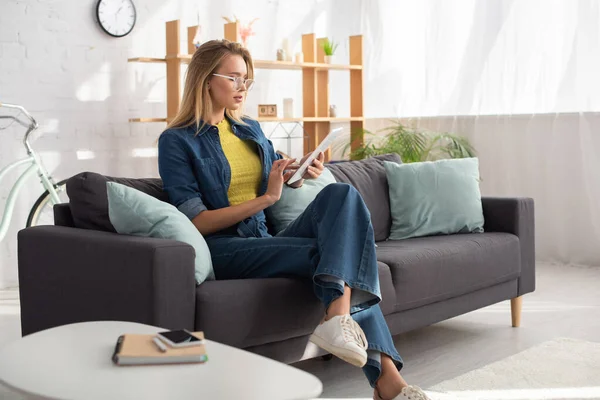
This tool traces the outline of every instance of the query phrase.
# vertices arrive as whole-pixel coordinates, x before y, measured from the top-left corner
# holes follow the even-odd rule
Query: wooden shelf
[[[131,118],[130,117],[129,122],[141,122],[145,123],[152,122],[168,122],[167,119],[168,118]]]
[[[189,63],[191,60],[193,55],[191,54],[178,54],[180,55],[172,56],[167,56],[166,59],[177,59],[184,63]]]
[[[141,57],[137,57],[135,58],[130,58],[129,57],[128,62],[132,62],[151,63],[163,63],[167,61],[163,58],[157,58]]]
[[[301,70],[304,68],[314,68],[317,70],[359,70],[363,69],[362,65],[347,65],[337,64],[315,63],[310,62],[302,63],[298,63],[287,61],[263,60],[254,60],[254,67],[258,69],[294,70]],[[176,56],[170,56],[166,58],[157,58],[141,57],[129,58],[127,62],[156,63],[165,63],[167,59],[177,59],[184,63],[189,63],[193,55],[189,55],[181,54]]]
[[[291,70],[301,70],[304,63],[297,63],[289,61],[264,60],[254,60],[254,67],[257,69],[268,69]]]
[[[331,129],[331,123],[349,123],[351,131],[359,133],[352,135],[351,149],[354,150],[362,145],[364,138],[362,132],[365,123],[363,102],[364,80],[363,39],[362,35],[350,36],[349,40],[347,65],[325,63],[324,45],[327,38],[317,38],[314,33],[302,34],[302,53],[304,62],[300,63],[289,61],[263,60],[253,60],[255,69],[300,71],[302,80],[302,94],[301,98],[303,114],[296,118],[258,117],[257,122],[292,123],[302,123],[304,132],[304,153],[314,150]],[[181,49],[180,20],[166,21],[166,54],[165,58],[145,57],[128,58],[128,62],[151,63],[161,63],[165,65],[166,73],[166,118],[130,118],[129,122],[156,123],[165,123],[173,120],[178,112],[182,96],[182,64],[189,64],[196,50],[193,40],[199,27],[191,26],[187,28],[187,51]],[[332,70],[349,71],[350,103],[350,117],[329,118],[330,97],[330,74]],[[237,22],[224,24],[224,38],[232,42],[240,42],[240,28]],[[325,153],[328,161],[330,153]]]
[[[309,62],[301,63],[297,63],[289,61],[260,60],[259,60],[254,60],[254,67],[258,69],[278,69],[282,70],[289,69],[300,70],[306,68],[314,68],[318,70],[360,70],[363,68],[362,65],[347,65],[337,64],[315,63]]]
[[[177,59],[185,63],[189,63],[193,55],[187,55],[181,54],[173,56],[168,56],[165,58],[158,58],[144,57],[140,57],[128,58],[128,62],[152,63],[165,63],[169,59]]]
[[[364,117],[338,117],[334,118],[326,117],[309,117],[287,118],[278,118],[264,117],[254,118],[259,122],[330,122],[334,123],[347,122],[351,122],[364,121]],[[164,122],[168,122],[168,118],[130,118],[129,122],[147,123]]]
[[[259,122],[334,122],[332,123],[341,122],[347,122],[364,121],[364,117],[338,117],[334,118],[328,117],[309,117],[287,118],[265,117],[260,117],[255,119]]]

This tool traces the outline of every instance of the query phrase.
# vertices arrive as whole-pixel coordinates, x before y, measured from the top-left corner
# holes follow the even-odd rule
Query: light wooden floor
[[[600,342],[600,267],[584,267],[562,266],[538,263],[536,292],[524,297],[521,328],[511,328],[510,303],[505,302],[416,331],[395,338],[396,345],[405,362],[403,373],[408,382],[425,388],[517,353],[535,345],[557,337],[569,337]],[[323,398],[368,398],[373,394],[361,370],[335,359],[327,362],[319,359],[299,363],[295,366],[314,374],[322,380],[324,387]],[[0,292],[0,346],[20,337],[18,300],[15,291]]]
[[[505,302],[394,338],[396,346],[405,361],[404,376],[408,382],[425,388],[504,358],[556,337],[568,337],[600,342],[600,268],[558,266],[537,263],[537,292],[524,296],[521,328],[511,328],[510,301]],[[370,398],[372,392],[362,371],[334,358],[330,361],[310,360],[294,365],[319,377],[324,385],[323,398]]]

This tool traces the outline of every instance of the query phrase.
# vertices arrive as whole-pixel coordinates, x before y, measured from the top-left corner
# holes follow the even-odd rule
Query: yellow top
[[[226,119],[217,124],[219,132],[220,140],[224,153],[231,167],[231,181],[228,190],[229,201],[231,205],[237,205],[257,197],[261,182],[262,168],[261,160],[255,143],[250,140],[242,140],[235,135],[232,130],[228,120]]]

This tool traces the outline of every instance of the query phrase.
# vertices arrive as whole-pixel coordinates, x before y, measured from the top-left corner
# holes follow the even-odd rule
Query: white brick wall
[[[323,17],[331,18],[330,8],[335,5],[317,1],[294,0],[282,2],[270,0],[216,2],[207,0],[134,0],[138,15],[136,27],[129,36],[119,39],[111,38],[102,31],[95,20],[96,0],[0,0],[0,102],[22,104],[36,117],[41,126],[39,138],[33,146],[40,152],[48,170],[59,180],[85,170],[120,176],[140,177],[157,176],[156,159],[132,157],[134,149],[152,148],[165,124],[128,124],[128,117],[165,116],[165,66],[153,64],[128,64],[125,59],[136,56],[165,56],[164,22],[175,19],[182,19],[182,49],[188,49],[184,42],[187,26],[196,24],[198,10],[205,40],[222,37],[223,15],[245,18],[257,16],[261,18],[255,25],[258,34],[253,43],[254,57],[273,59],[283,37],[289,36],[291,44],[299,50],[301,34],[315,31],[321,35],[329,33],[324,30]],[[33,178],[19,197],[15,215],[7,237],[0,244],[0,288],[17,285],[16,234],[24,227],[29,210],[42,191]],[[295,72],[275,72],[261,71],[257,77],[261,84],[253,92],[247,108],[254,115],[257,103],[276,102],[282,107],[282,97],[301,97],[300,75]],[[21,140],[23,130],[14,126],[0,132],[0,166],[25,155]],[[0,185],[0,210],[2,210],[10,187],[19,174],[11,173]],[[81,160],[77,158],[77,150],[92,151],[96,158]],[[354,26],[344,29],[344,36],[359,33]],[[296,101],[295,112],[300,115],[302,102]],[[285,141],[274,141],[284,151],[287,147]],[[293,142],[294,151],[298,151],[301,141]],[[347,76],[331,78],[346,81]],[[352,1],[353,7],[357,8],[358,1]]]

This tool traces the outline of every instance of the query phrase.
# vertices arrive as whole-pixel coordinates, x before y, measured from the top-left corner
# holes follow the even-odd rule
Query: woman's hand
[[[290,187],[297,188],[301,187],[304,179],[315,179],[319,177],[322,173],[324,169],[324,164],[323,166],[324,159],[324,155],[322,151],[318,156],[318,157],[313,160],[312,165],[308,166],[302,178],[294,183],[289,185]],[[295,172],[304,162],[310,155],[312,153],[307,153],[302,159],[298,165],[291,166],[290,169]]]
[[[271,205],[278,201],[281,196],[283,185],[294,174],[295,170],[289,170],[285,172],[289,165],[295,162],[297,159],[284,159],[273,162],[269,177],[267,190],[265,195],[270,201]]]
[[[324,153],[320,152],[318,156],[313,160],[312,165],[308,166],[302,178],[303,179],[315,179],[319,177],[322,173],[324,169]],[[312,153],[307,153],[302,159],[299,164],[301,166],[310,155]]]

